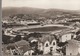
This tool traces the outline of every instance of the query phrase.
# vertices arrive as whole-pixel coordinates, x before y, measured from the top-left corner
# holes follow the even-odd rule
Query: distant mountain
[[[78,13],[78,11],[65,10],[57,9],[41,9],[37,8],[25,7],[4,7],[6,8],[2,8],[2,13],[3,17],[6,16],[8,16],[14,14],[28,14],[35,13],[33,14],[41,13],[45,14],[48,13],[46,14],[53,13],[58,13],[62,12],[75,13],[75,12]]]
[[[31,16],[28,16],[33,18],[34,15],[34,18],[45,17],[46,18],[50,18],[54,19],[55,17],[55,20],[57,16],[61,16],[70,17],[73,15],[74,16],[75,15],[76,16],[80,16],[80,12],[78,11],[67,10],[59,9],[42,9],[38,8],[24,7],[4,7],[6,8],[2,8],[2,17],[6,17],[14,15],[23,14],[23,15],[27,14],[28,15],[29,14]],[[68,14],[68,16],[65,15]],[[35,14],[36,14],[36,15],[35,16]],[[38,15],[38,16],[37,17],[37,15]]]
[[[34,8],[26,7],[6,7],[2,9],[2,15],[3,17],[8,16],[15,14],[33,14],[40,13],[45,10],[43,9]]]

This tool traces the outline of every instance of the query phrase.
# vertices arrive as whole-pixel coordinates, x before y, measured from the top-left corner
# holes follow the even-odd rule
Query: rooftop
[[[80,41],[79,41],[72,39],[73,40],[69,40],[68,43],[69,44],[74,44],[79,47],[80,47]]]

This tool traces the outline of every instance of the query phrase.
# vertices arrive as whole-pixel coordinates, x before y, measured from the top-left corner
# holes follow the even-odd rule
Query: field
[[[22,31],[26,31],[33,32],[49,32],[61,30],[66,29],[70,29],[70,27],[61,25],[46,25],[42,26],[34,27],[36,26],[28,28],[24,29],[26,28],[23,29],[19,29]]]

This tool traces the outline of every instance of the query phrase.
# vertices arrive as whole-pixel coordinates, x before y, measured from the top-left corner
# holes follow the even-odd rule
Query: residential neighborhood
[[[13,27],[15,26],[7,28],[4,27],[5,30],[3,30],[3,42],[2,42],[4,47],[3,48],[3,53],[7,55],[24,55],[22,56],[31,55],[47,55],[45,54],[50,55],[79,55],[80,53],[80,49],[79,44],[80,46],[79,40],[79,36],[80,32],[78,31],[80,31],[79,27],[76,27],[76,29],[73,25],[71,26],[63,25],[55,23],[51,24],[43,25],[40,24],[34,25],[26,25],[25,22],[29,23],[27,21],[23,22],[24,24],[24,26],[20,27]],[[3,21],[3,23],[7,23],[5,22]],[[18,23],[21,24],[23,23]],[[33,22],[31,23],[33,24]],[[4,50],[5,49],[7,50]]]
[[[75,4],[79,4],[75,2],[74,0],[72,4],[71,2],[73,0],[70,0],[70,2],[66,3],[68,2],[65,0],[64,1],[62,0],[58,1],[60,0],[49,0],[51,1],[47,0],[24,0],[25,1],[20,0],[4,0],[7,1],[2,3],[5,3],[5,8],[4,6],[2,9],[2,21],[1,19],[2,27],[2,56],[80,56],[80,9],[78,9],[76,5],[74,6],[74,2]],[[7,4],[9,4],[9,7],[7,7],[6,8]],[[38,8],[41,7],[43,8]],[[12,1],[12,3],[10,2]],[[76,7],[74,8],[72,7]],[[47,1],[47,4],[46,2]],[[76,9],[78,10],[75,10]]]

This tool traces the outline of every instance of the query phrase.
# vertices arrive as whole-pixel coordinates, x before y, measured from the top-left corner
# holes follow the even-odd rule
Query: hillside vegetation
[[[56,20],[60,19],[58,20],[62,19],[67,18],[69,19],[74,17],[79,18],[80,18],[80,14],[79,11],[66,10],[58,9],[41,9],[37,8],[23,7],[12,7],[8,8],[10,7],[6,7],[2,9],[2,15],[3,19],[11,19],[9,20],[16,19],[21,20],[21,19],[25,20],[29,19],[33,19],[37,20],[38,19],[51,19],[53,20],[58,19]]]

